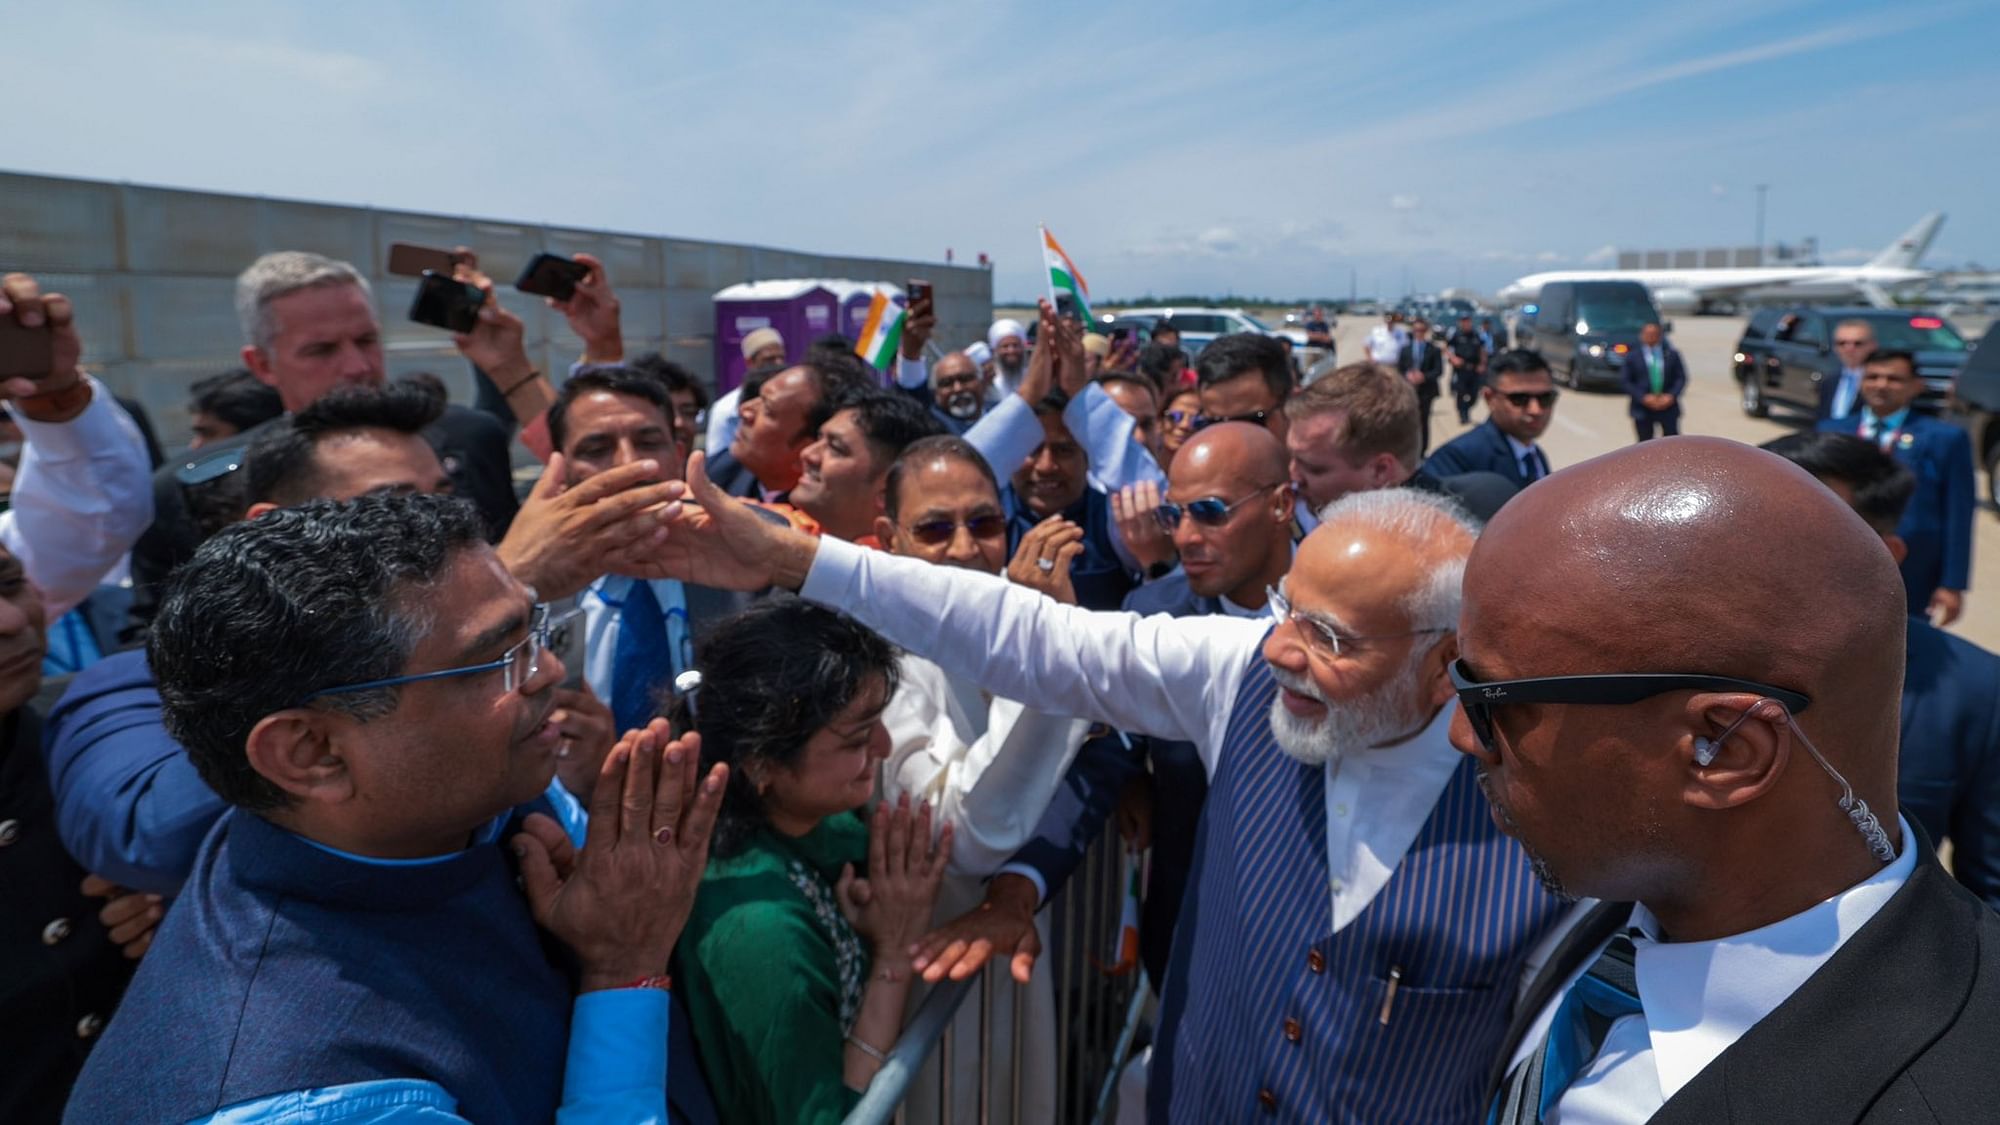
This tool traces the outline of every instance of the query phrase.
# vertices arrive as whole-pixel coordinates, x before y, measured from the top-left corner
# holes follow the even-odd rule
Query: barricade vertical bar
[[[979,1010],[979,1066],[977,1114],[978,1125],[988,1125],[991,1115],[991,1025],[993,1009],[994,965],[990,963],[982,974]],[[1018,1116],[1019,1111],[1017,1106],[1013,1112]]]

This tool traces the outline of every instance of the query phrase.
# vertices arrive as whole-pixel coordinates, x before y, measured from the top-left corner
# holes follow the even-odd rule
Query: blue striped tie
[[[674,675],[672,647],[669,640],[665,616],[649,581],[634,579],[621,608],[619,630],[614,646],[611,705],[618,733],[642,727],[656,715],[655,691],[660,683]]]
[[[1634,944],[1627,934],[1616,935],[1585,974],[1570,989],[1552,1019],[1549,1032],[1535,1052],[1514,1069],[1490,1113],[1488,1125],[1525,1125],[1542,1122],[1551,1108],[1601,1048],[1612,1023],[1626,1016],[1643,1013],[1637,993]]]

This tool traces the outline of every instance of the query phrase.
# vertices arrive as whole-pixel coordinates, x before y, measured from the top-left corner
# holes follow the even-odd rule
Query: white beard
[[[1269,721],[1277,744],[1285,754],[1307,765],[1325,765],[1351,749],[1366,750],[1409,735],[1423,723],[1416,672],[1426,651],[1414,651],[1405,667],[1369,696],[1342,704],[1330,704],[1312,681],[1297,678],[1274,667],[1271,672],[1280,686],[1326,705],[1325,715],[1317,720],[1302,719],[1286,709],[1281,695],[1273,697]]]

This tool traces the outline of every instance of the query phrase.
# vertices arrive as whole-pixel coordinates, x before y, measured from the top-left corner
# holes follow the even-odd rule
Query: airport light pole
[[[1765,200],[1769,184],[1756,184],[1755,189],[1757,194],[1756,217],[1756,237],[1755,244],[1758,249],[1760,263],[1762,262],[1765,245],[1764,241],[1765,221]]]

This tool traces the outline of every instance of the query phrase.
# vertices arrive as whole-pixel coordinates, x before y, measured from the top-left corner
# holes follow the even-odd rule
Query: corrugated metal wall
[[[416,281],[383,274],[387,246],[393,242],[472,246],[500,287],[500,300],[526,323],[529,355],[543,370],[561,373],[581,350],[562,317],[510,284],[533,254],[589,252],[604,260],[619,294],[628,350],[657,350],[707,378],[713,366],[713,292],[736,282],[791,277],[834,277],[899,284],[915,275],[936,285],[940,344],[955,346],[983,338],[992,310],[990,270],[826,255],[749,246],[129,185],[94,181],[0,173],[0,272],[24,271],[75,299],[88,367],[116,389],[145,403],[169,445],[186,440],[185,390],[193,380],[237,364],[242,341],[233,310],[234,277],[258,255],[276,249],[305,249],[350,261],[371,280],[386,337],[391,374],[427,369],[444,378],[456,401],[471,402],[472,377],[444,332],[406,320]]]

